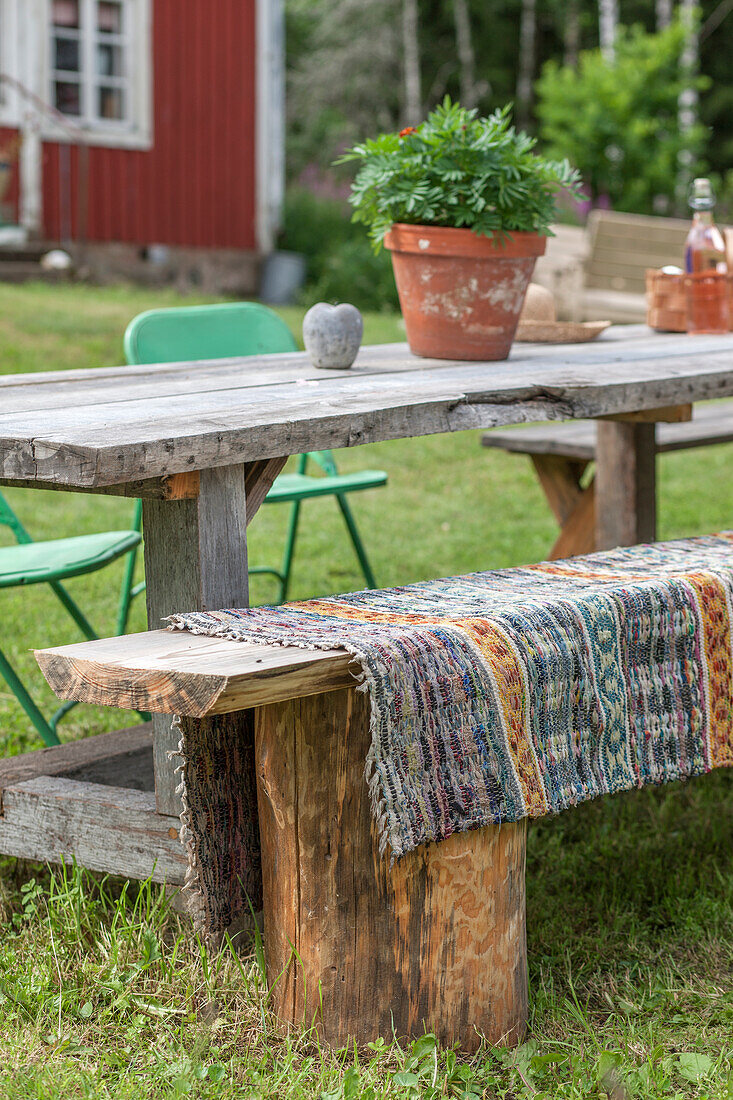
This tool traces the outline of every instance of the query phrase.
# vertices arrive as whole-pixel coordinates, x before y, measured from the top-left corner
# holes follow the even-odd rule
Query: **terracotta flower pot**
[[[396,223],[386,237],[385,245],[391,252],[396,282],[410,349],[419,356],[471,360],[500,360],[508,357],[525,295],[537,258],[545,252],[546,238],[534,233],[514,232],[502,242],[479,235],[468,229],[447,228]]]

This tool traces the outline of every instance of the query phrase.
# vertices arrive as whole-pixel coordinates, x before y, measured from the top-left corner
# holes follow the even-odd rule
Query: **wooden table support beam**
[[[173,474],[160,477],[135,480],[107,486],[74,488],[74,491],[91,494],[117,496],[153,500],[195,499],[199,491],[199,471]],[[34,488],[50,491],[70,491],[69,485],[40,480],[33,483]],[[12,488],[28,488],[28,482],[3,476],[0,480],[0,486]]]
[[[198,474],[198,495],[192,499],[143,502],[148,618],[149,625],[157,627],[166,616],[183,609],[215,610],[224,607],[245,607],[249,602],[246,531],[248,522],[258,509],[286,459],[276,458],[265,462],[205,469]],[[210,717],[202,722],[192,717],[182,718],[183,730],[173,728],[170,714],[153,713],[153,739],[156,803],[159,814],[181,814],[182,807],[175,768],[176,756],[182,734],[193,745],[203,738],[211,742],[237,743],[240,760],[250,761],[244,768],[254,774],[252,716],[243,710],[226,718]],[[259,909],[261,894],[257,815],[254,786],[243,783],[236,802],[238,846],[246,857],[238,868],[239,890]]]
[[[143,522],[148,623],[159,628],[167,616],[183,609],[216,609],[228,606],[246,606],[248,602],[245,473],[243,465],[201,471],[199,496],[192,500],[165,501],[149,500],[143,501]],[[180,814],[180,796],[176,793],[177,781],[170,755],[178,750],[179,734],[173,730],[170,715],[153,714],[154,756],[157,807],[161,814]]]
[[[85,487],[75,490],[86,494],[107,495],[162,501],[197,499],[200,489],[200,471],[194,470],[187,473],[172,474],[157,478],[144,479],[95,488]],[[245,482],[247,501],[247,524],[249,524],[263,502],[275,479],[288,461],[285,455],[259,462],[245,463]],[[47,481],[35,481],[34,488],[50,491],[69,491],[69,486]],[[28,488],[28,482],[10,478],[0,478],[0,486],[11,488]]]
[[[550,561],[593,552],[595,545],[595,496],[593,480],[583,488],[581,479],[589,463],[555,455],[532,455],[532,461],[539,480],[560,527],[561,531],[549,555]]]
[[[597,426],[596,495],[596,550],[602,550],[654,541],[656,534],[656,464],[655,423],[648,422],[599,421]]]
[[[605,420],[625,421],[631,423],[682,423],[691,422],[693,415],[693,404],[678,405],[630,412],[611,414],[598,418]]]

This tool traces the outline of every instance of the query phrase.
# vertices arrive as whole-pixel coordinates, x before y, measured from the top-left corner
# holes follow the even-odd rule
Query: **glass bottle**
[[[713,221],[715,198],[709,179],[699,178],[693,181],[690,192],[689,204],[693,211],[693,221],[686,240],[685,253],[687,312],[687,331],[691,333],[709,333],[720,334],[729,332],[729,320],[726,251],[723,236]]]

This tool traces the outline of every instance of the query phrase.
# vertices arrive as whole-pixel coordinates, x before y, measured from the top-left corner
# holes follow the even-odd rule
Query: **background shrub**
[[[363,227],[352,224],[349,207],[345,200],[320,196],[301,186],[292,186],[286,195],[282,247],[305,254],[308,264],[306,283],[301,295],[302,304],[310,305],[317,301],[352,303],[362,310],[377,311],[398,309],[398,301],[389,254],[383,253],[375,256]]]

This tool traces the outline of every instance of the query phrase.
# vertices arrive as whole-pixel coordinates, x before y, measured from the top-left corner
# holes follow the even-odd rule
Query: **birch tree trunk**
[[[421,77],[420,68],[418,0],[402,0],[402,24],[404,80],[404,112],[406,125],[418,125],[422,118]]]
[[[615,45],[618,23],[618,0],[599,0],[599,39],[601,51],[606,60],[613,61],[615,57]]]
[[[568,67],[577,68],[580,40],[580,14],[578,0],[568,0],[566,11],[563,34],[563,64]]]
[[[656,12],[656,26],[657,32],[663,31],[671,25],[673,8],[672,0],[656,0],[655,10]]]
[[[536,17],[536,0],[522,0],[518,64],[518,71],[516,91],[516,113],[517,121],[520,126],[527,126],[531,106],[535,59]]]
[[[680,17],[685,29],[685,41],[680,60],[683,76],[689,82],[680,95],[678,101],[678,126],[682,135],[690,131],[697,121],[698,107],[698,93],[693,81],[699,67],[699,29],[697,21],[697,0],[680,0]],[[687,191],[692,173],[692,154],[688,149],[682,149],[679,156],[679,167],[676,191],[678,212],[682,213],[685,208]]]
[[[467,0],[453,0],[453,9],[457,51],[460,66],[459,75],[460,101],[464,107],[469,108],[476,106],[480,92],[475,79],[475,57],[472,39],[469,10]]]

